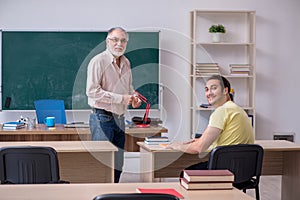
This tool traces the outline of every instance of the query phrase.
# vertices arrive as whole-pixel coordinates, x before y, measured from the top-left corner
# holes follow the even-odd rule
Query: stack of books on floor
[[[220,74],[220,71],[218,63],[197,63],[195,69],[195,75],[198,76],[204,76],[208,75],[207,76]]]
[[[5,130],[13,130],[20,129],[25,127],[25,123],[23,122],[7,122],[5,123],[4,123],[2,128]]]
[[[250,74],[250,70],[251,66],[248,64],[230,64],[229,67],[230,67],[230,71],[231,75],[233,75],[248,76]]]
[[[163,136],[149,136],[151,137],[146,137],[144,141],[146,143],[144,144],[152,145],[165,144],[169,144],[170,142],[168,138],[169,137]]]
[[[204,190],[210,189],[214,190],[215,189],[232,189],[233,187],[234,175],[228,170],[184,170],[183,174],[183,178],[179,179],[181,184],[185,189],[189,190],[206,189]]]

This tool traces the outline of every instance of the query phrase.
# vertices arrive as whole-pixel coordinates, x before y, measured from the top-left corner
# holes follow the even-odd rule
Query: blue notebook
[[[6,122],[2,125],[4,126],[15,127],[21,126],[24,126],[26,124],[23,122],[16,122],[18,121],[14,122],[15,121],[11,122]]]

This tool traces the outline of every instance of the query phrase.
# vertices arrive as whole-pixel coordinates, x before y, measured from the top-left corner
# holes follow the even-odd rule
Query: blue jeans
[[[124,116],[122,117],[114,117],[110,115],[97,113],[91,113],[89,122],[90,126],[90,130],[92,135],[92,140],[95,141],[109,141],[113,144],[118,148],[118,150],[115,154],[115,158],[114,163],[115,163],[114,170],[114,182],[118,184],[121,175],[124,161],[124,156],[125,134],[125,127]]]

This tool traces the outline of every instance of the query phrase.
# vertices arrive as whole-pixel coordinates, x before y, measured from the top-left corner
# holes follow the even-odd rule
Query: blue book
[[[5,130],[15,130],[23,128],[25,128],[25,125],[21,126],[16,126],[18,127],[9,126],[3,126],[2,129]]]
[[[3,127],[21,127],[25,125],[25,123],[23,122],[16,122],[18,121],[14,122],[15,121],[11,122],[5,122],[3,125]]]

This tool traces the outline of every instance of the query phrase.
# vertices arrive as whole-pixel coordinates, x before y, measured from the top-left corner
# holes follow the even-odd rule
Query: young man
[[[214,75],[207,80],[205,90],[205,94],[209,104],[211,104],[215,109],[210,117],[208,126],[199,139],[195,139],[191,141],[183,143],[172,143],[167,147],[181,151],[192,154],[197,154],[204,151],[209,150],[217,146],[227,145],[242,144],[251,144],[254,142],[253,131],[250,121],[246,112],[232,101],[229,94],[231,87],[229,81],[225,78],[218,75]],[[202,163],[194,166],[188,169],[202,169],[207,168],[207,163]]]
[[[92,140],[107,140],[113,143],[118,148],[118,152],[115,155],[115,178],[114,182],[118,183],[122,171],[124,154],[125,136],[125,129],[124,114],[129,104],[134,108],[141,106],[141,100],[134,95],[134,90],[132,84],[132,75],[129,60],[123,55],[126,49],[128,38],[128,34],[122,27],[117,27],[109,30],[106,40],[107,49],[101,53],[92,58],[88,66],[87,73],[87,78],[86,93],[88,97],[88,102],[93,111],[90,116],[90,129],[92,136]]]

